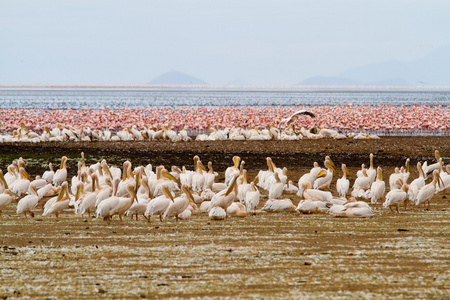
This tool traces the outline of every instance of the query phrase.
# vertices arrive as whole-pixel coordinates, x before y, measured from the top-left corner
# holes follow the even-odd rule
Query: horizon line
[[[385,85],[249,85],[241,85],[223,84],[219,85],[205,84],[200,85],[188,84],[119,84],[109,85],[105,84],[101,85],[95,84],[32,84],[0,84],[0,89],[15,88],[56,88],[65,89],[108,88],[112,89],[117,88],[129,88],[136,89],[140,88],[145,89],[270,89],[283,89],[316,90],[450,90],[450,86],[429,86]]]

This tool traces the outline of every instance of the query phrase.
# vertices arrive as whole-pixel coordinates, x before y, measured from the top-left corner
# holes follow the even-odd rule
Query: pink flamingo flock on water
[[[363,132],[368,134],[389,135],[445,135],[450,133],[450,106],[426,106],[350,105],[343,106],[283,107],[181,107],[133,108],[103,108],[93,109],[89,108],[75,109],[52,109],[48,110],[36,109],[0,109],[0,132],[4,134],[12,132],[23,125],[28,129],[41,134],[45,128],[51,129],[59,126],[67,128],[84,126],[94,130],[108,130],[115,132],[128,128],[150,128],[157,129],[170,123],[173,130],[181,130],[184,126],[191,135],[207,132],[208,125],[218,128],[266,128],[270,125],[277,128],[282,120],[300,109],[306,109],[315,115],[315,119],[305,116],[297,118],[293,123],[296,127],[312,127],[332,129],[341,132]]]

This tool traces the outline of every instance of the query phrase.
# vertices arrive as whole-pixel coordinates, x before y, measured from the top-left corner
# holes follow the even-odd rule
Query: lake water
[[[198,106],[298,106],[333,105],[421,105],[440,105],[445,106],[450,105],[450,90],[431,90],[425,91],[409,90],[397,91],[377,90],[357,91],[333,90],[325,90],[267,89],[165,89],[143,88],[12,88],[0,88],[0,107],[10,109],[24,108],[31,109],[65,109],[69,108],[76,109],[84,107],[94,108],[113,107],[119,108],[124,107],[160,107],[169,106],[173,107]]]

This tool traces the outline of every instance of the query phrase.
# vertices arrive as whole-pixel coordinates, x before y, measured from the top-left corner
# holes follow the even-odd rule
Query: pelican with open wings
[[[281,123],[282,125],[285,121],[286,122],[286,126],[290,125],[293,122],[297,119],[299,115],[309,115],[309,116],[314,118],[316,116],[313,113],[306,110],[301,110],[297,111],[287,118],[285,118],[280,121],[279,128],[281,128]]]

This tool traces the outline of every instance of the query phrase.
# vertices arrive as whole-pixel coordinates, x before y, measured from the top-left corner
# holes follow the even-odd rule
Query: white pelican
[[[401,188],[394,189],[388,192],[385,197],[385,201],[382,206],[386,208],[389,207],[391,211],[393,211],[392,206],[396,206],[397,213],[399,213],[399,205],[403,203],[406,211],[406,209],[408,196],[408,184],[404,183],[403,179],[399,178],[398,180],[398,184],[401,185]]]
[[[356,178],[353,187],[353,189],[360,188],[364,190],[366,190],[370,188],[371,184],[370,178],[367,175],[367,169],[362,169],[362,176]]]
[[[261,210],[269,212],[276,212],[291,211],[295,211],[296,207],[295,207],[290,199],[269,199],[265,204]]]
[[[209,218],[212,220],[222,220],[226,218],[227,217],[227,213],[226,212],[222,207],[218,206],[214,207],[209,210]]]
[[[233,203],[236,198],[237,192],[236,193],[237,186],[237,182],[236,182],[239,175],[235,173],[234,177],[230,183],[230,185],[226,191],[221,195],[212,199],[210,209],[215,208],[213,207],[219,206],[223,208],[225,210]]]
[[[342,167],[343,174],[342,178],[339,178],[336,183],[336,188],[339,195],[340,196],[345,198],[349,190],[350,182],[347,178],[347,176],[350,176],[350,174],[345,164],[342,164],[341,169]]]
[[[42,215],[45,216],[52,214],[55,214],[57,222],[59,219],[59,212],[69,207],[70,197],[69,199],[68,188],[68,184],[67,182],[63,182],[61,186],[61,188],[60,192],[58,196],[51,199],[44,205],[44,211]]]
[[[416,199],[415,201],[415,205],[418,205],[422,203],[428,202],[428,210],[430,207],[430,203],[432,198],[436,191],[436,184],[442,186],[442,180],[439,176],[439,171],[434,169],[433,174],[433,180],[429,183],[424,186],[420,189]]]
[[[210,160],[208,163],[208,172],[206,173],[204,173],[205,181],[204,185],[203,190],[208,189],[212,189],[212,185],[214,184],[215,180],[215,179],[218,175],[218,173],[213,171],[212,163]]]
[[[164,213],[170,204],[172,201],[173,203],[173,197],[171,193],[167,187],[163,185],[162,189],[163,195],[157,197],[153,199],[148,203],[144,216],[147,217],[148,222],[150,222],[150,219],[152,215],[157,214],[160,216],[160,221],[162,221],[162,217]]]
[[[374,156],[371,152],[370,154],[370,162],[369,167],[366,172],[367,172],[367,176],[369,177],[371,183],[375,181],[377,174],[377,170],[374,168],[373,163],[373,158]]]
[[[95,174],[91,175],[93,176],[92,182],[93,188],[92,187],[93,192],[84,192],[84,184],[80,182],[77,186],[77,191],[75,197],[75,213],[81,215],[82,217],[86,211],[90,217],[90,210],[95,207],[95,204],[97,200],[97,196],[95,184],[96,183]]]
[[[261,195],[258,189],[255,185],[255,182],[251,182],[250,184],[251,190],[246,193],[245,200],[245,205],[247,209],[247,212],[255,214],[256,207],[258,206],[260,199]]]
[[[200,192],[203,190],[205,183],[205,177],[203,173],[201,160],[197,160],[197,167],[195,168],[195,172],[192,177],[192,187],[191,185],[192,190],[196,192]]]
[[[282,194],[284,189],[284,183],[282,183],[279,177],[278,173],[274,173],[275,183],[270,186],[269,193],[269,199],[275,199],[279,198]]]
[[[374,216],[374,215],[370,206],[365,202],[361,201],[356,201],[358,202],[350,202],[343,205],[347,207],[347,208],[345,212],[347,218],[348,217],[370,217]]]
[[[422,166],[422,168],[425,174],[425,178],[426,177],[435,170],[438,170],[440,167],[440,161],[441,157],[438,150],[435,150],[435,155],[436,163],[429,165],[428,166],[428,161],[425,161]]]
[[[409,186],[408,192],[408,196],[409,200],[413,203],[415,203],[416,198],[420,189],[425,185],[425,174],[422,168],[421,162],[417,162],[417,169],[419,176],[419,177],[413,180]]]
[[[239,173],[240,175],[240,170],[239,168],[241,160],[242,159],[238,156],[234,156],[232,160],[233,160],[234,165],[230,167],[228,167],[225,171],[225,184],[229,185],[229,184],[232,180],[234,176],[234,174]]]
[[[193,197],[187,186],[188,185],[182,185],[181,189],[185,195],[174,198],[165,211],[163,216],[163,220],[167,218],[174,217],[175,217],[178,222],[178,215],[182,213],[187,209],[191,202],[193,202]]]
[[[122,216],[132,205],[136,198],[135,188],[133,184],[131,184],[127,186],[128,194],[131,197],[120,197],[119,196],[117,205],[112,209],[109,212],[109,216],[111,217],[114,215],[118,215],[121,222],[123,221]]]
[[[105,220],[109,219],[109,213],[117,204],[119,200],[117,194],[118,185],[120,181],[120,178],[115,178],[113,182],[113,190],[111,196],[99,202],[98,196],[97,199],[96,205],[97,207],[96,212],[96,216],[97,218],[101,217]]]
[[[248,214],[247,213],[245,205],[239,202],[233,202],[227,209],[226,211],[228,216],[244,217]]]
[[[310,171],[309,173],[305,173],[305,174],[301,176],[298,182],[298,190],[297,195],[302,197],[303,195],[304,187],[303,183],[306,182],[310,182],[312,188],[314,182],[318,175],[321,171],[322,170],[317,162],[314,162],[314,166]]]
[[[275,168],[271,158],[267,156],[266,161],[268,168],[268,170],[260,170],[257,176],[259,178],[258,181],[258,186],[266,190],[268,190],[268,181],[271,176],[273,176],[275,169],[274,171]]]
[[[135,181],[132,174],[132,166],[130,161],[125,161],[123,164],[122,180],[120,181],[117,192],[117,196],[119,197],[126,196],[128,195],[128,191],[127,186],[134,183]]]
[[[383,181],[382,174],[382,169],[379,167],[377,167],[376,174],[377,174],[376,179],[371,185],[370,191],[371,197],[371,204],[373,204],[377,203],[377,200],[381,198],[385,192],[385,182]]]
[[[43,173],[42,178],[46,180],[47,182],[51,183],[53,180],[53,178],[55,174],[55,172],[54,172],[52,163],[49,163],[49,170],[48,170]]]
[[[287,184],[284,187],[284,192],[287,194],[296,194],[298,192],[299,188],[296,186],[295,185],[292,180],[288,180]]]
[[[8,206],[17,195],[16,195],[13,193],[8,189],[7,189],[1,194],[0,195],[0,212],[4,207]]]
[[[333,177],[333,172],[335,171],[334,164],[329,158],[325,160],[325,166],[327,167],[326,171],[320,171],[317,177],[319,177],[314,181],[313,186],[314,189],[321,189],[325,188],[330,189],[330,185]]]
[[[54,175],[52,183],[56,186],[59,186],[66,180],[67,176],[67,167],[66,169],[67,157],[65,156],[63,156],[61,162],[60,169],[58,169]]]
[[[248,177],[247,170],[244,169],[242,172],[242,175],[238,177],[237,181],[238,187],[238,193],[236,198],[242,203],[244,203],[246,193],[251,190],[251,189],[250,183],[248,183]],[[257,180],[257,177],[255,177],[255,180]]]
[[[307,115],[314,118],[316,116],[313,113],[306,110],[301,110],[297,111],[287,118],[282,119],[279,124],[279,128],[281,128],[281,124],[285,122],[286,122],[286,126],[290,125],[292,123],[297,119],[299,115]]]
[[[296,211],[298,211],[305,214],[324,213],[326,213],[327,212],[329,208],[326,202],[320,201],[316,201],[308,199],[304,200],[301,200],[298,205],[296,209]]]
[[[31,179],[30,177],[23,167],[20,167],[19,172],[19,179],[15,181],[11,184],[9,185],[9,189],[15,194],[21,197],[28,191],[30,185]]]
[[[306,182],[304,183],[303,184],[303,188],[304,190],[303,195],[304,199],[308,199],[310,200],[317,201],[330,202],[332,198],[332,196],[331,192],[314,189],[311,188],[311,186],[310,182]]]

